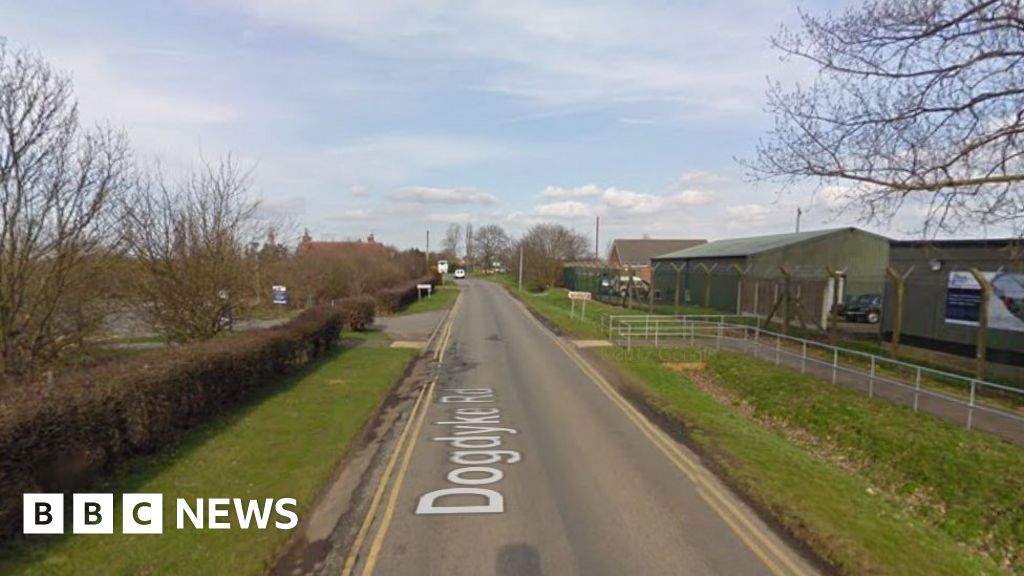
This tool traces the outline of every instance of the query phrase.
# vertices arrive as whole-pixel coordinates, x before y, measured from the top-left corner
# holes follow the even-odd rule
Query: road
[[[347,552],[344,573],[391,575],[511,575],[812,574],[816,570],[698,463],[698,458],[650,424],[581,359],[570,344],[551,334],[502,288],[489,282],[470,280],[462,283],[462,293],[448,324],[438,332],[433,369],[408,417],[397,424],[403,431],[353,544]]]

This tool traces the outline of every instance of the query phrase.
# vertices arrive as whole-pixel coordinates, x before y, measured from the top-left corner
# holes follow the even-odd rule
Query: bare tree
[[[923,231],[931,234],[986,224],[1013,226],[1019,233],[1024,229],[1024,21],[1020,0],[883,0],[819,18],[803,13],[799,31],[782,30],[772,41],[782,53],[819,68],[815,82],[786,91],[778,82],[769,86],[767,107],[775,118],[774,128],[760,142],[756,159],[746,163],[754,179],[812,179],[821,186],[836,185],[844,190],[844,207],[857,210],[864,221],[887,222],[907,204],[924,210]]]
[[[483,264],[485,270],[489,270],[493,268],[493,264],[504,259],[509,251],[511,246],[511,240],[502,227],[498,225],[492,224],[483,226],[476,232],[475,245],[475,254]]]
[[[454,260],[458,258],[459,250],[462,240],[462,226],[456,223],[450,223],[441,244],[442,253],[449,259]]]
[[[465,250],[465,263],[468,271],[473,270],[475,254],[474,250],[475,250],[473,230],[472,223],[467,223],[465,227],[465,242],[464,246]]]
[[[186,340],[210,338],[224,328],[222,318],[239,295],[248,291],[253,275],[249,268],[251,260],[245,257],[246,249],[259,233],[253,218],[258,204],[248,198],[249,173],[239,169],[229,157],[215,165],[206,163],[179,181],[171,182],[159,171],[140,181],[124,212],[124,222],[129,250],[141,268],[136,285],[141,301],[140,311],[173,339]]]
[[[102,274],[104,258],[117,243],[117,226],[112,210],[115,198],[125,190],[132,162],[125,136],[109,129],[82,130],[69,77],[53,70],[39,55],[11,49],[0,39],[0,243],[0,373],[23,373],[35,364],[57,356],[66,346],[82,343],[83,331],[96,328],[102,295],[91,289],[98,275]]]
[[[559,224],[539,224],[531,227],[520,241],[523,251],[523,269],[526,282],[533,288],[542,290],[556,285],[560,279],[564,263],[579,259],[588,253],[589,242],[586,237]]]

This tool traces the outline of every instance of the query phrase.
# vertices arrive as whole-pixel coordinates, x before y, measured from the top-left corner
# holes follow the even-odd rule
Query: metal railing
[[[601,320],[602,330],[609,340],[630,351],[636,346],[702,346],[739,352],[820,377],[832,383],[860,390],[872,397],[878,397],[963,424],[969,429],[982,429],[1024,446],[1024,390],[873,354],[786,335],[747,324],[748,318],[732,315],[679,316],[603,314]]]

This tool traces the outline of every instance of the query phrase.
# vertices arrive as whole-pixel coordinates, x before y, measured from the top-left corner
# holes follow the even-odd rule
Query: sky
[[[423,247],[428,229],[435,247],[450,223],[499,224],[515,235],[538,222],[559,222],[593,237],[594,218],[601,217],[601,244],[614,237],[719,238],[793,231],[798,206],[804,211],[801,229],[858,225],[855,214],[837,213],[833,194],[809,189],[780,192],[779,185],[749,182],[736,158],[752,158],[757,140],[772,124],[763,109],[768,77],[787,83],[809,78],[813,71],[780,59],[769,47],[769,35],[798,19],[795,0],[680,1],[416,0],[194,0],[85,2],[78,0],[0,1],[0,33],[12,46],[32,48],[73,77],[83,120],[125,128],[140,158],[177,170],[228,154],[252,169],[252,191],[265,212],[307,229],[318,239],[352,239],[374,233],[378,240],[400,247]],[[909,216],[884,227],[864,227],[895,237],[911,237],[917,223]],[[842,0],[803,1],[798,6],[815,14],[842,8]]]

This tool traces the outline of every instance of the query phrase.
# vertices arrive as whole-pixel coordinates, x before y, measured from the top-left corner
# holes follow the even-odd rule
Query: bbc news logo
[[[293,529],[298,523],[298,517],[294,509],[298,502],[292,498],[252,500],[236,498],[197,498],[193,500],[178,498],[175,502],[175,529],[248,529],[252,527],[263,530],[271,526],[283,530]],[[162,534],[164,530],[163,495],[158,493],[125,493],[121,499],[121,534]],[[76,534],[114,534],[114,494],[100,493],[72,494],[71,521],[72,532]],[[65,495],[60,493],[23,493],[23,533],[28,534],[63,534],[65,529]]]

